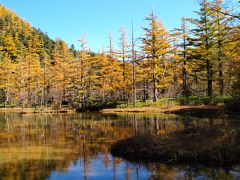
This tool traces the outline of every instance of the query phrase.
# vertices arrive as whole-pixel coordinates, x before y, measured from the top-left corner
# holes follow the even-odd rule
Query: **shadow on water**
[[[181,130],[185,128],[193,127],[222,125],[223,126],[236,126],[239,124],[237,119],[228,119],[220,118],[216,119],[183,117],[167,114],[111,114],[89,113],[65,114],[32,114],[0,113],[0,175],[1,179],[101,179],[159,179],[163,178],[167,179],[178,178],[207,178],[232,179],[240,177],[240,169],[238,166],[228,169],[217,167],[208,167],[197,165],[171,165],[160,163],[134,163],[115,157],[110,154],[110,149],[111,145],[122,139],[125,139],[139,134],[158,135],[165,135],[177,130]]]

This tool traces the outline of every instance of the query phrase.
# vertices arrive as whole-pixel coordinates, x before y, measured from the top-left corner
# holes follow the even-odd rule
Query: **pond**
[[[159,135],[168,133],[191,126],[212,126],[216,125],[231,126],[239,126],[239,119],[235,118],[198,118],[161,114],[112,114],[90,113],[64,114],[29,114],[7,113],[0,113],[0,179],[52,179],[56,180],[65,179],[240,179],[240,166],[236,165],[231,167],[214,167],[195,164],[173,165],[156,162],[149,163],[145,162],[130,162],[120,158],[112,156],[110,152],[111,145],[121,139],[131,137],[137,134],[151,134]]]

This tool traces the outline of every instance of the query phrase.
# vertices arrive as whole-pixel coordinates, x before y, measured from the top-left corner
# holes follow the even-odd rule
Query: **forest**
[[[145,19],[148,23],[148,27],[144,27],[141,38],[134,35],[134,19],[132,29],[128,30],[121,28],[118,42],[119,46],[114,48],[113,36],[109,33],[109,43],[108,48],[97,52],[92,52],[88,47],[86,37],[81,38],[79,51],[73,45],[69,46],[59,38],[53,40],[45,33],[19,18],[14,12],[0,5],[0,106],[19,107],[32,107],[49,106],[57,109],[63,106],[82,109],[97,104],[106,107],[120,102],[135,106],[137,102],[144,102],[148,101],[155,102],[164,98],[172,99],[194,97],[237,97],[240,93],[240,32],[239,23],[240,17],[235,8],[226,7],[221,0],[201,0],[199,9],[196,13],[198,18],[184,17],[180,19],[182,26],[168,31],[153,11]]]

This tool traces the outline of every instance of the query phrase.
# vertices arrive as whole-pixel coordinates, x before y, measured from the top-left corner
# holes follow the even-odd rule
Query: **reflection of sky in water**
[[[240,167],[237,171],[237,169],[235,170],[231,170],[230,173],[231,174],[235,177],[239,179],[240,179]]]
[[[113,162],[113,158],[114,157],[110,156],[110,164],[107,168],[104,163],[104,157],[99,155],[98,158],[99,159],[91,160],[88,164],[86,177],[84,174],[84,164],[83,160],[78,160],[76,164],[71,164],[67,171],[68,172],[53,172],[48,179],[51,180],[56,180],[77,179],[102,179],[100,180],[109,179],[113,179],[115,178],[120,180],[123,179],[148,179],[151,175],[151,173],[141,166],[135,166],[132,164],[125,162],[127,161],[122,161],[121,163],[116,165],[116,169],[114,170]]]

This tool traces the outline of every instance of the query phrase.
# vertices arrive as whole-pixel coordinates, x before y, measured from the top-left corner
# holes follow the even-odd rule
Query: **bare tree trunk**
[[[207,85],[208,89],[207,90],[207,94],[208,96],[212,96],[212,78],[213,76],[212,63],[209,58],[209,39],[207,36],[205,39],[205,49],[206,53],[205,54],[207,70],[207,82],[208,80]],[[207,29],[207,17],[205,14],[205,28],[206,28],[205,33],[208,34],[209,34],[208,30]]]
[[[222,56],[221,58],[222,54],[222,42],[221,37],[222,33],[221,28],[219,17],[219,13],[217,11],[217,19],[218,35],[218,53],[217,57],[218,61],[218,74],[219,78],[218,76],[219,82],[219,92],[221,96],[223,95],[224,91],[224,84],[223,73],[223,69]]]
[[[31,68],[30,70],[31,66],[31,61],[30,63],[31,59],[31,54],[28,60],[28,90],[27,94],[28,106],[31,104]]]
[[[220,61],[218,66],[219,76],[219,92],[221,96],[224,94],[224,87],[223,72],[223,66],[221,62]]]
[[[143,87],[144,85],[143,94],[143,101],[145,102],[147,99],[147,86],[146,77],[144,77],[144,83]]]
[[[135,63],[136,59],[135,45],[134,38],[134,32],[133,21],[132,24],[132,103],[133,107],[136,107],[136,61]]]
[[[155,62],[154,64],[153,75],[153,102],[156,102],[157,100],[157,93],[156,80],[155,66]]]
[[[46,86],[46,59],[44,59],[43,75],[43,80],[42,95],[42,99],[41,106],[44,106],[45,104],[45,95],[46,91],[45,93],[46,89],[45,90]]]
[[[183,88],[182,86],[183,90],[183,96],[187,96],[188,92],[187,94],[187,79],[186,64],[186,22],[184,18],[182,21],[183,37],[183,59],[182,70],[182,74]]]
[[[212,74],[213,76],[212,65],[211,63],[208,59],[207,61],[207,74],[208,84],[208,88],[207,92],[208,96],[212,96]]]
[[[126,99],[127,93],[126,95],[126,90],[125,88],[127,87],[126,76],[126,51],[128,44],[127,46],[127,41],[126,32],[124,28],[122,28],[120,29],[121,35],[120,41],[121,51],[122,61],[123,65],[122,69],[123,83],[123,93],[122,98],[125,102],[126,100]]]

